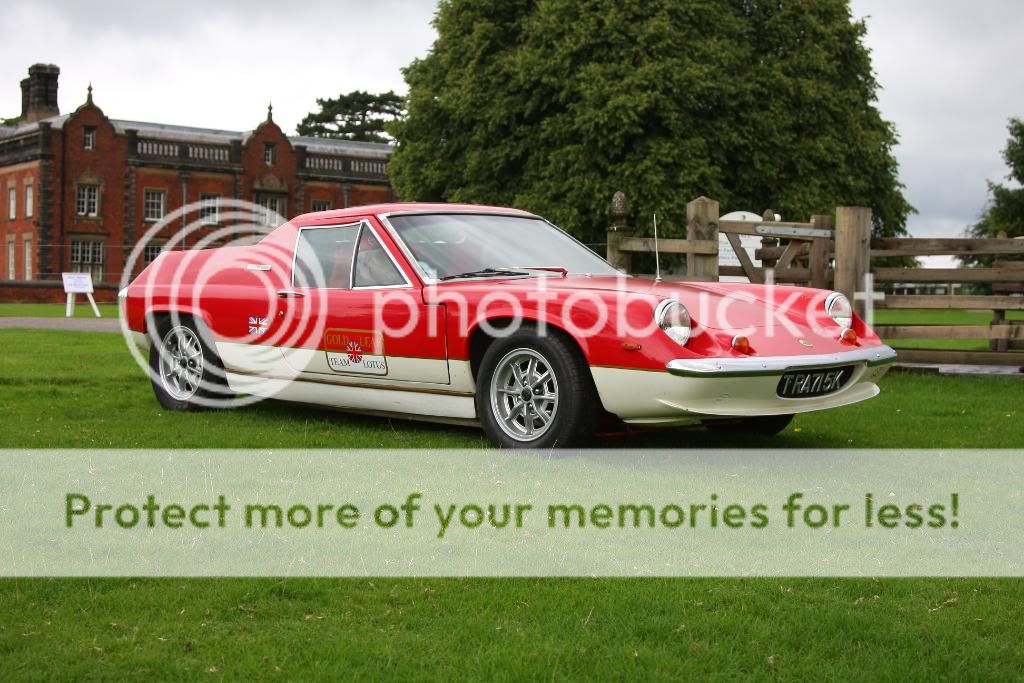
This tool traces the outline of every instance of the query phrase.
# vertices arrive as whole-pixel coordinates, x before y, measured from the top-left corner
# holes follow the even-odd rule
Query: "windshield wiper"
[[[441,281],[465,278],[483,277],[487,277],[499,275],[528,275],[529,273],[522,271],[506,268],[496,268],[488,267],[483,269],[445,276],[438,278]]]
[[[569,272],[566,268],[558,266],[515,266],[516,269],[551,272],[560,274],[563,277],[567,277]]]

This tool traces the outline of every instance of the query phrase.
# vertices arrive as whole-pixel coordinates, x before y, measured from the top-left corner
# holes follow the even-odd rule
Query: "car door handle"
[[[305,296],[305,294],[301,292],[292,290],[277,290],[277,296],[283,298],[301,298]]]

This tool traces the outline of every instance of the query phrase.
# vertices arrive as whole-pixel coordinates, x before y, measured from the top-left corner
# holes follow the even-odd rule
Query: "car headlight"
[[[670,337],[680,345],[685,345],[690,338],[691,330],[691,319],[686,307],[674,299],[666,299],[659,303],[655,310],[655,320],[658,326]]]
[[[845,328],[852,328],[853,316],[853,309],[847,297],[841,293],[833,292],[826,298],[825,305],[826,313],[839,325]]]

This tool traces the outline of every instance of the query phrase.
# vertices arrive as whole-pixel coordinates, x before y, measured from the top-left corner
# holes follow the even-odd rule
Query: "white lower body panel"
[[[716,416],[733,417],[792,414],[834,408],[859,402],[876,396],[880,391],[877,383],[890,366],[867,367],[862,365],[856,368],[852,377],[839,391],[824,396],[803,398],[781,398],[775,393],[782,374],[736,377],[684,377],[673,375],[666,371],[649,371],[599,367],[592,368],[597,390],[605,409],[627,422],[641,424],[667,423],[684,419]]]
[[[388,387],[376,385],[319,382],[300,379],[279,379],[248,375],[229,371],[225,375],[232,391],[239,393],[355,411],[464,420],[473,420],[477,417],[473,395],[422,388]]]

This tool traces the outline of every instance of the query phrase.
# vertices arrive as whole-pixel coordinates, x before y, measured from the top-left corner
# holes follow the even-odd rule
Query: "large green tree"
[[[392,91],[378,94],[361,91],[354,91],[334,98],[317,99],[318,110],[310,113],[297,125],[297,132],[302,135],[371,142],[388,142],[392,139],[386,131],[386,125],[403,115],[404,99]]]
[[[1024,121],[1014,117],[1008,124],[1009,139],[1002,155],[1010,170],[1008,179],[1014,181],[1017,186],[1008,186],[998,183],[989,182],[990,199],[978,223],[970,228],[969,232],[972,236],[984,238],[993,238],[1002,233],[1009,237],[1024,237]]]
[[[843,204],[872,206],[877,234],[902,234],[911,208],[903,196],[892,151],[897,136],[875,107],[876,89],[863,23],[853,21],[846,0],[441,0],[434,22],[439,35],[430,53],[403,70],[409,87],[406,117],[391,126],[398,143],[391,165],[392,180],[403,199],[483,202],[519,206],[540,212],[588,240],[601,240],[610,197],[617,189],[627,192],[635,219],[646,226],[655,210],[669,232],[681,230],[687,201],[701,194],[720,200],[724,210],[772,208],[796,220]]]

